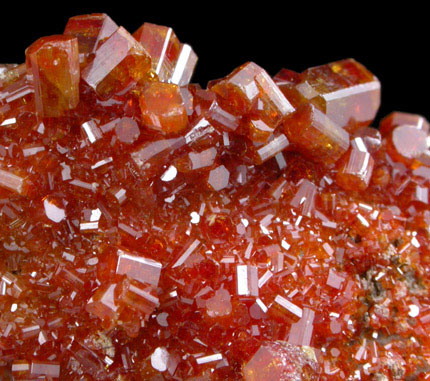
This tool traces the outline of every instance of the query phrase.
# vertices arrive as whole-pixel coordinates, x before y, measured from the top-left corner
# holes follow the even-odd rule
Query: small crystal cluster
[[[245,63],[224,78],[209,82],[207,89],[189,83],[197,58],[190,46],[180,42],[171,28],[145,23],[132,35],[103,13],[71,17],[63,34],[41,38],[27,49],[25,65],[0,65],[0,380],[236,380],[254,381],[302,380],[430,380],[430,217],[429,198],[430,176],[429,123],[419,115],[395,112],[383,119],[378,130],[370,126],[380,105],[380,82],[356,60],[348,59],[308,69],[301,74],[284,69],[273,78],[254,62]]]

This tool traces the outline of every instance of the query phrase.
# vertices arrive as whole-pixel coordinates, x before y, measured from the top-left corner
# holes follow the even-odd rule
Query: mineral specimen
[[[284,69],[273,77],[253,62],[245,63],[224,78],[210,82],[207,89],[189,83],[197,58],[189,45],[181,43],[172,28],[146,23],[132,34],[103,13],[71,17],[63,35],[40,38],[26,50],[26,64],[0,65],[0,380],[12,380],[328,380],[430,380],[430,215],[429,198],[430,176],[429,125],[424,116],[395,112],[383,119],[379,130],[371,127],[380,103],[380,84],[376,77],[357,61],[349,59],[307,69],[302,74]]]

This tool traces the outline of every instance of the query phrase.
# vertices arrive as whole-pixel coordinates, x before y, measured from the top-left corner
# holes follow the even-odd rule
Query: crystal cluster
[[[430,380],[430,212],[429,203],[430,173],[429,124],[423,116],[394,112],[383,119],[378,130],[370,126],[380,105],[380,84],[377,78],[358,62],[348,59],[296,72],[284,69],[273,77],[255,63],[245,63],[224,78],[209,82],[206,89],[189,82],[198,57],[189,45],[181,43],[171,28],[145,23],[133,35],[103,13],[71,17],[63,34],[39,39],[27,49],[25,65],[0,65],[0,380],[282,380]]]

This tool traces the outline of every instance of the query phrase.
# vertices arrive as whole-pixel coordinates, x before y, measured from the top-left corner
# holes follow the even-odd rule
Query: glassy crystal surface
[[[315,356],[311,347],[294,346],[281,341],[276,341],[263,344],[251,359],[245,366],[244,371],[244,378],[246,381],[261,380],[285,381],[290,380],[318,380],[318,366]]]
[[[372,157],[368,152],[363,152],[353,147],[342,161],[340,169],[338,171],[336,181],[344,189],[353,191],[356,190],[363,190],[367,188],[372,175],[374,165],[374,161]]]
[[[402,125],[395,128],[390,135],[389,142],[388,151],[393,159],[404,163],[408,165],[414,166],[422,164],[430,164],[428,157],[429,157],[428,135],[425,130],[419,129],[414,126]]]
[[[353,59],[347,59],[320,66],[307,69],[302,74],[303,80],[297,87],[298,91],[306,98],[310,100],[330,118],[342,128],[367,125],[373,120],[380,106],[380,83],[378,79],[363,66]]]
[[[345,153],[349,146],[349,134],[326,115],[313,105],[307,104],[297,109],[297,111],[285,120],[283,125],[285,133],[291,143],[295,145],[296,149],[313,160],[324,163],[330,164],[335,162]]]
[[[159,131],[163,134],[177,133],[187,127],[188,119],[184,103],[178,86],[173,84],[167,84],[158,82],[150,83],[144,91],[140,99],[140,105],[143,121],[148,128]]]
[[[94,53],[97,48],[101,44],[119,28],[107,14],[90,14],[88,15],[83,15],[72,17],[69,19],[64,31],[64,35],[75,37],[77,38],[79,47],[79,52],[82,58],[81,61],[87,61],[89,55]]]
[[[189,83],[197,61],[197,56],[189,45],[180,43],[172,28],[149,23],[144,23],[133,35],[142,45],[151,56],[153,70],[158,76],[160,81],[173,83],[181,86]]]
[[[379,151],[382,142],[381,134],[379,130],[375,128],[369,127],[362,127],[357,129],[352,136],[351,142],[351,146],[361,151],[365,151],[371,153]]]
[[[123,90],[133,82],[141,82],[146,80],[150,77],[151,63],[151,58],[144,48],[124,28],[120,27],[102,44],[96,49],[94,59],[82,72],[82,78],[88,85],[94,89],[99,97],[103,99],[108,98],[114,94]]]
[[[248,115],[253,120],[260,120],[269,126],[265,128],[273,129],[278,125],[283,118],[294,111],[293,107],[288,101],[264,69],[252,62],[240,66],[224,79],[215,82],[208,87],[217,94],[219,102],[222,108],[234,115]]]
[[[206,380],[426,380],[430,371],[430,310],[429,287],[430,261],[430,159],[428,122],[421,116],[396,112],[383,119],[379,130],[370,126],[379,102],[379,82],[365,67],[350,59],[308,69],[300,74],[283,68],[273,79],[257,64],[246,63],[224,78],[213,81],[205,88],[188,82],[193,63],[191,49],[179,42],[170,28],[145,23],[134,37],[103,13],[72,17],[63,35],[40,39],[27,50],[27,64],[0,65],[0,380],[116,380]]]
[[[394,128],[399,126],[406,125],[414,127],[418,129],[424,130],[425,132],[429,132],[429,123],[426,118],[420,115],[408,113],[400,112],[392,112],[381,121],[379,130],[383,136],[387,135],[394,130]]]
[[[39,115],[46,117],[58,117],[63,115],[65,111],[73,109],[78,105],[79,99],[79,81],[80,75],[79,62],[78,43],[76,38],[64,36],[51,36],[39,39],[26,50],[26,58],[27,70],[32,76],[34,85],[36,109]]]

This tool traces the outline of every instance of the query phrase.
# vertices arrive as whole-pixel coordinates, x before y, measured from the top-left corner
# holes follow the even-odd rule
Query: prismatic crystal
[[[379,130],[371,126],[380,105],[380,82],[361,63],[347,59],[307,69],[300,74],[284,68],[273,77],[254,62],[245,63],[223,78],[209,82],[207,89],[189,82],[198,58],[190,46],[181,42],[172,28],[146,23],[132,34],[103,13],[71,17],[62,35],[43,37],[27,48],[25,65],[0,65],[0,380],[234,380],[257,381],[316,380],[430,380],[430,217],[429,198],[430,176],[429,123],[423,116],[396,111],[382,119]]]

